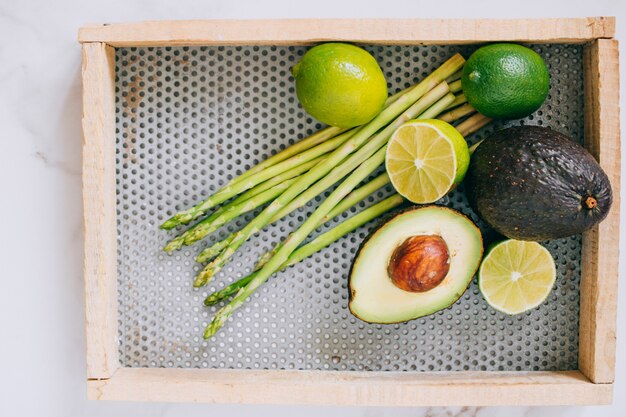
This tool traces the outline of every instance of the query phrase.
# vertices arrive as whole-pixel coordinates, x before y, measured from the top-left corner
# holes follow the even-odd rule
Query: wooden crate
[[[177,21],[85,26],[78,31],[83,53],[83,174],[86,322],[88,394],[90,399],[204,402],[414,406],[471,405],[550,405],[607,404],[611,402],[615,359],[615,329],[618,273],[620,160],[618,43],[614,38],[615,18],[600,18],[517,20],[338,20]],[[584,43],[585,123],[585,145],[598,160],[608,175],[614,189],[614,204],[606,220],[583,236],[579,347],[579,367],[578,371],[401,373],[379,372],[272,371],[192,369],[121,368],[118,357],[115,162],[115,127],[114,104],[116,47],[194,45],[300,45],[329,40],[384,44],[461,44],[503,41],[542,43]]]

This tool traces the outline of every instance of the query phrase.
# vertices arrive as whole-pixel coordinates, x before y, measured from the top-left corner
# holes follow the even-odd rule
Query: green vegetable
[[[342,133],[346,132],[349,129],[345,129],[331,126],[323,129],[306,138],[299,141],[253,167],[238,177],[232,180],[228,185],[230,185],[243,180],[264,170],[265,169],[293,156],[303,152],[332,138],[337,136]]]

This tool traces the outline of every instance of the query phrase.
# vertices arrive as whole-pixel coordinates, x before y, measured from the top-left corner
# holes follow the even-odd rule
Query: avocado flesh
[[[431,314],[452,305],[465,291],[479,266],[483,250],[481,232],[470,219],[455,211],[441,206],[430,206],[408,210],[398,214],[374,232],[363,244],[353,264],[350,276],[350,298],[349,307],[352,314],[364,321],[372,323],[396,323],[410,320]],[[402,290],[394,284],[388,274],[387,267],[393,251],[407,239],[417,235],[440,235],[448,246],[450,257],[450,269],[443,281],[434,288],[424,292],[410,292]]]
[[[472,156],[467,177],[467,195],[471,206],[489,225],[504,236],[515,239],[539,241],[561,238],[582,233],[605,218],[612,204],[612,191],[607,175],[589,152],[566,136],[547,128],[536,126],[523,126],[506,129],[498,132],[483,141]],[[586,201],[596,202],[591,209]]]

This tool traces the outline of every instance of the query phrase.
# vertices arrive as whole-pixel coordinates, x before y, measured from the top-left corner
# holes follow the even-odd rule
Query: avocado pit
[[[387,270],[390,278],[396,287],[409,292],[426,292],[436,287],[444,280],[450,269],[450,256],[447,244],[444,239],[437,235],[417,235],[408,238],[394,250],[390,259]]]

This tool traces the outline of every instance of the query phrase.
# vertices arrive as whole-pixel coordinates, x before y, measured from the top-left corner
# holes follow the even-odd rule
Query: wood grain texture
[[[115,141],[114,92],[115,68],[115,50],[103,43],[86,43],[82,45],[83,59],[82,71],[83,93],[83,113],[82,117],[83,137],[83,194],[84,216],[84,276],[85,284],[87,372],[88,378],[109,378],[119,366],[117,339],[117,292],[116,288],[117,260],[115,169],[114,145]]]
[[[427,373],[299,371],[260,371],[192,369],[120,368],[110,380],[88,381],[88,395],[90,399],[107,400],[130,400],[174,402],[240,403],[279,404],[409,406],[451,406],[458,405],[473,406],[496,405],[556,405],[609,404],[612,398],[612,384],[591,384],[579,371],[549,372],[461,372]]]
[[[613,17],[590,17],[586,18],[543,19],[372,19],[297,19],[275,20],[205,20],[183,21],[154,21],[86,26],[80,29],[78,36],[79,42],[104,42],[116,47],[147,46],[200,45],[297,45],[328,41],[345,41],[381,44],[461,44],[494,41],[521,41],[567,43],[587,42],[594,39],[614,37],[615,21]]]
[[[579,350],[579,368],[584,375],[595,383],[610,383],[614,381],[616,345],[616,320],[619,252],[620,168],[619,78],[618,45],[617,40],[598,40],[584,47],[585,98],[585,145],[599,162],[609,177],[613,191],[613,204],[610,212],[606,219],[583,236]]]

